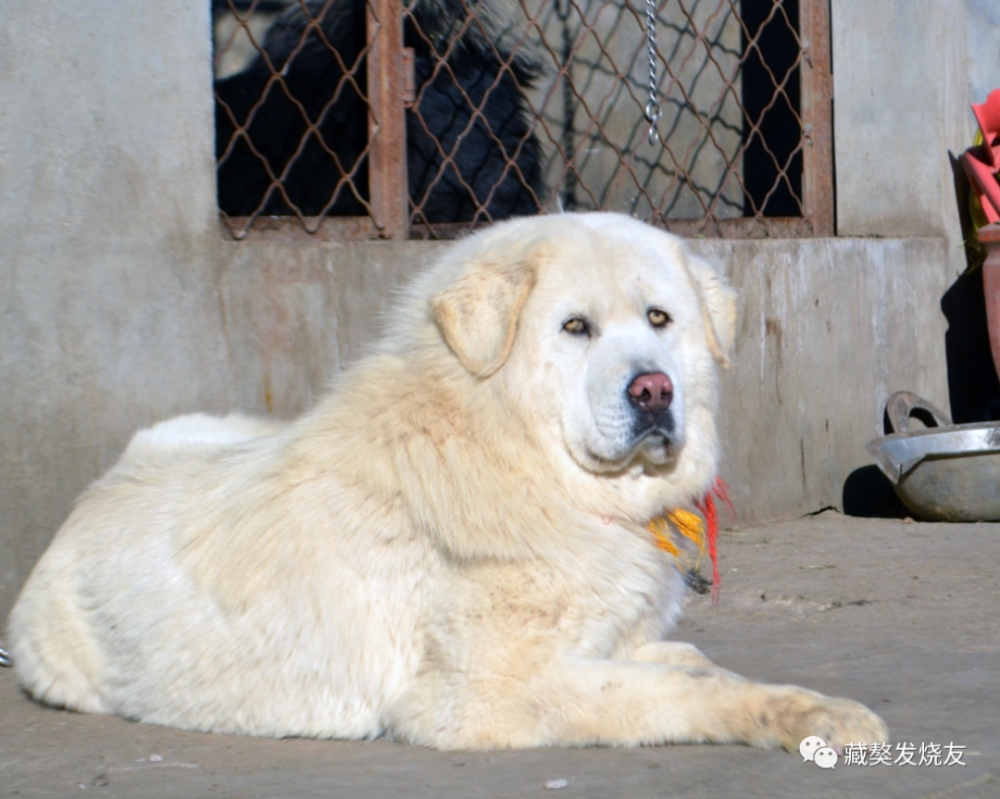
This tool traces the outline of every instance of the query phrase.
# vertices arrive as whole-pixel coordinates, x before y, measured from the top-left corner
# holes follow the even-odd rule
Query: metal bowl
[[[886,413],[896,426],[905,430],[869,441],[867,447],[879,468],[892,483],[899,498],[915,515],[928,520],[951,521],[1000,521],[1000,422],[934,426],[923,430],[906,430],[909,415],[915,410],[929,411],[935,425],[947,418],[928,403],[913,396],[900,392],[891,398]],[[904,418],[900,413],[900,404],[910,406]]]

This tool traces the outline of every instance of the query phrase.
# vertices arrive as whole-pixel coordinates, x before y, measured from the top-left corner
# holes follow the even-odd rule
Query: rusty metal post
[[[367,58],[367,87],[369,106],[369,194],[374,223],[383,239],[404,239],[408,237],[408,209],[405,112],[404,104],[405,78],[403,55],[403,10],[401,0],[367,0],[367,36],[371,45]]]
[[[803,186],[803,214],[812,222],[813,236],[834,236],[834,212],[833,138],[832,127],[833,80],[831,69],[831,56],[829,0],[800,0],[800,37],[803,43],[801,108],[804,131]]]

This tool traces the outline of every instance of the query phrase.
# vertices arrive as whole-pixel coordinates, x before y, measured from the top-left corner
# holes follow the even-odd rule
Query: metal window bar
[[[638,0],[214,0],[217,144],[220,210],[225,227],[237,240],[249,236],[334,239],[450,237],[507,216],[565,209],[623,210],[683,235],[742,237],[831,235],[834,231],[829,0],[658,0],[657,90],[664,111],[654,144],[648,143],[645,5]]]

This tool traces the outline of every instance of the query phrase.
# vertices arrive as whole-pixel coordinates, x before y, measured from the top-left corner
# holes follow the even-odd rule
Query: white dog
[[[716,473],[716,361],[725,363],[735,332],[735,296],[708,264],[692,256],[680,240],[627,217],[609,214],[564,215],[505,222],[456,245],[411,287],[378,351],[345,372],[330,395],[298,422],[289,426],[238,418],[184,417],[138,433],[118,464],[86,493],[32,574],[11,616],[10,639],[22,684],[42,702],[184,728],[256,735],[369,738],[385,734],[439,749],[725,741],[794,749],[805,736],[819,735],[832,746],[885,740],[881,719],[859,704],[798,688],[753,683],[715,666],[691,645],[663,641],[676,618],[684,581],[672,558],[654,545],[649,520],[704,497]]]

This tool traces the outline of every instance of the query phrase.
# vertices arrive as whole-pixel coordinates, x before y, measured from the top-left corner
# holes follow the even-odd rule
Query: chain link
[[[647,40],[649,64],[649,101],[645,108],[645,117],[650,123],[650,129],[648,135],[648,141],[651,145],[656,143],[658,139],[657,123],[662,114],[661,109],[656,100],[657,89],[656,72],[656,0],[646,0]]]

